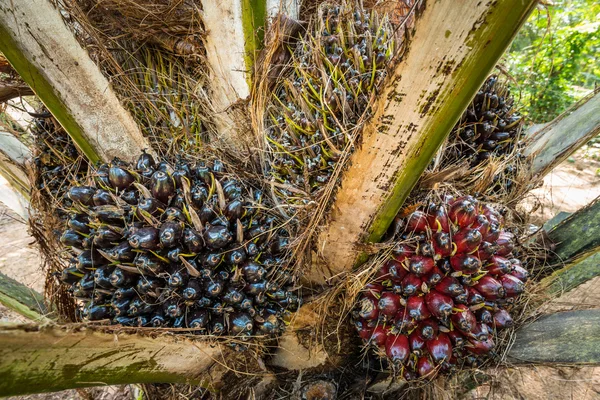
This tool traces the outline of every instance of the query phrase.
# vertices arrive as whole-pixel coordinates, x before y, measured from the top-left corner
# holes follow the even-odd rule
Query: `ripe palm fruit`
[[[385,344],[385,349],[387,357],[395,364],[401,364],[406,361],[410,352],[410,348],[407,336],[402,334],[396,335],[390,333],[387,337]]]
[[[300,198],[298,193],[307,193],[298,200],[307,201],[323,192],[323,187],[331,178],[337,162],[344,151],[357,142],[350,133],[370,110],[370,99],[382,82],[395,54],[396,32],[387,18],[380,16],[374,11],[368,12],[359,7],[354,8],[348,1],[341,4],[325,4],[321,6],[318,19],[304,37],[299,39],[289,56],[293,58],[291,66],[282,72],[276,82],[272,98],[265,114],[266,138],[270,159],[268,173],[274,181],[285,185],[275,187],[276,194],[287,200]],[[297,190],[287,190],[282,186],[289,186]]]
[[[403,367],[404,376],[413,379],[425,376],[430,378],[439,372],[447,372],[462,364],[473,365],[480,363],[479,357],[488,353],[494,348],[494,332],[512,326],[512,320],[507,310],[513,299],[523,292],[527,272],[512,252],[517,242],[512,234],[504,230],[504,218],[491,206],[468,196],[455,199],[448,197],[438,204],[430,204],[424,209],[417,209],[406,215],[397,217],[392,238],[399,240],[388,259],[383,261],[379,269],[361,292],[353,314],[359,335],[368,348],[376,348],[375,354],[388,360],[398,372]]]
[[[299,305],[298,297],[291,292],[291,275],[285,272],[283,259],[288,235],[273,216],[261,211],[266,209],[259,190],[247,188],[245,184],[226,172],[220,161],[191,163],[182,160],[175,166],[162,162],[157,164],[151,155],[143,153],[134,165],[116,159],[113,163],[98,166],[91,176],[107,178],[91,180],[96,186],[71,186],[66,200],[75,213],[61,237],[62,244],[71,249],[74,264],[61,275],[61,280],[72,287],[73,295],[82,301],[84,319],[111,318],[113,323],[129,326],[192,328],[197,335],[206,333],[239,335],[245,340],[252,335],[277,335],[284,328],[283,317]],[[104,298],[107,308],[97,308],[96,303]]]
[[[478,165],[492,157],[496,157],[511,153],[519,147],[523,120],[516,112],[513,106],[514,100],[507,85],[499,81],[497,75],[491,75],[484,83],[450,135],[451,144],[449,145],[444,163],[447,165],[458,162],[467,158],[472,166]]]

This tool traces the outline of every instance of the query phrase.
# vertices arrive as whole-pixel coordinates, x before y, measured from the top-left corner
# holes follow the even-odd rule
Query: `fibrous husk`
[[[138,0],[120,1],[57,0],[55,4],[79,41],[109,80],[117,95],[129,110],[145,136],[149,138],[155,152],[175,162],[176,155],[184,152],[190,155],[199,153],[215,132],[211,117],[213,113],[207,94],[207,83],[208,71],[202,41],[204,33],[199,5],[190,1],[179,1],[175,2]]]

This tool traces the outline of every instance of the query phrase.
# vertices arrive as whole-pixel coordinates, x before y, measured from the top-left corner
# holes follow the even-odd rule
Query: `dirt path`
[[[548,220],[561,211],[574,212],[586,205],[600,195],[600,148],[585,146],[545,177],[543,186],[530,192],[529,200],[538,202],[537,208],[533,214],[537,223],[542,223]]]

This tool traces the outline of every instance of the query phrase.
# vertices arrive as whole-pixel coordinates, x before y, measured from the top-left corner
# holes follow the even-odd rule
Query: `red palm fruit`
[[[495,253],[500,256],[506,256],[510,254],[514,248],[513,238],[514,236],[508,232],[502,231],[497,239],[496,244],[498,247]]]
[[[452,240],[455,244],[457,253],[471,253],[476,250],[482,241],[482,235],[478,230],[474,229],[462,229],[452,236]]]
[[[392,251],[392,255],[395,260],[401,263],[409,257],[415,254],[416,252],[414,248],[406,244],[397,244],[393,250]]]
[[[477,341],[475,340],[469,341],[469,343],[466,347],[468,350],[470,352],[477,355],[481,355],[489,353],[493,348],[495,344],[491,338],[489,338],[485,341]]]
[[[434,286],[440,283],[444,277],[444,273],[436,266],[434,266],[432,270],[426,277],[425,281],[428,285],[429,287]]]
[[[425,343],[426,343],[425,339],[421,337],[418,330],[414,330],[409,336],[408,338],[409,340],[409,344],[412,352],[418,356],[422,355],[425,349]]]
[[[407,336],[403,334],[396,335],[390,334],[387,338],[385,345],[386,353],[391,362],[396,363],[394,364],[403,363],[407,359],[410,352],[409,342]]]
[[[514,276],[523,282],[527,281],[529,277],[529,274],[527,270],[519,265],[517,265],[513,263],[513,269],[511,273],[509,273],[513,276]]]
[[[404,277],[402,281],[403,293],[406,296],[410,296],[415,294],[419,292],[421,288],[422,282],[420,278],[414,274],[410,273]]]
[[[407,269],[399,262],[396,260],[389,260],[387,263],[388,272],[389,272],[391,278],[395,281],[402,281],[402,280],[408,273]]]
[[[423,212],[418,210],[413,212],[408,216],[405,229],[406,232],[411,232],[416,233],[427,232],[428,226],[427,215]]]
[[[450,339],[447,334],[443,333],[439,333],[437,337],[431,340],[426,342],[427,348],[433,360],[437,364],[439,364],[446,360],[450,359],[452,355],[452,345]]]
[[[468,298],[467,302],[469,305],[473,305],[482,303],[486,300],[485,299],[479,291],[471,287],[469,287],[468,289],[467,287],[468,294]]]
[[[524,292],[525,287],[524,283],[516,277],[512,275],[504,275],[500,277],[500,281],[505,291],[505,297],[514,297],[519,295]]]
[[[391,318],[395,316],[398,311],[401,307],[400,302],[400,295],[390,292],[383,292],[378,302],[379,314],[386,316]]]
[[[496,221],[490,221],[490,227],[486,235],[484,235],[483,240],[487,242],[493,243],[497,241],[500,235],[501,231],[500,224]]]
[[[412,319],[406,309],[401,309],[396,315],[394,322],[394,330],[398,332],[407,332],[412,331],[416,327],[417,323],[414,319]]]
[[[427,307],[425,302],[425,298],[421,296],[414,295],[407,299],[406,309],[410,317],[418,321],[422,321],[423,320],[431,317],[431,314]]]
[[[377,305],[377,301],[373,298],[369,297],[363,297],[359,303],[359,308],[358,315],[363,319],[368,320],[366,321],[373,320],[377,320],[379,313]]]
[[[379,283],[383,282],[392,278],[392,277],[389,271],[389,267],[392,260],[389,260],[380,267],[377,271],[375,275],[374,280],[375,282]]]
[[[504,257],[498,256],[492,256],[489,261],[488,265],[486,267],[487,271],[493,275],[502,275],[507,274],[511,272],[513,267],[510,261]]]
[[[450,297],[435,291],[436,290],[432,290],[426,294],[425,299],[426,305],[430,312],[440,320],[444,320],[451,314],[454,303]]]
[[[470,200],[466,199],[459,199],[450,204],[448,212],[449,220],[462,229],[468,227],[474,223],[477,215],[475,205]]]
[[[454,331],[449,331],[447,334],[451,340],[455,348],[459,348],[463,346],[466,342],[466,340],[462,333],[461,333],[457,330],[452,330]]]
[[[437,336],[439,329],[438,323],[432,319],[428,319],[421,322],[420,323],[415,331],[419,332],[419,334],[422,338],[426,340],[430,340]]]
[[[430,241],[426,241],[424,242],[420,242],[418,246],[418,251],[416,252],[422,256],[430,257],[434,257],[435,255],[435,251],[433,246],[431,242]]]
[[[467,304],[468,302],[468,298],[469,294],[467,290],[465,288],[462,293],[458,295],[453,297],[455,304]]]
[[[491,243],[492,242],[483,241],[480,245],[477,250],[474,254],[480,259],[480,261],[484,262],[490,259],[495,253],[497,246]]]
[[[481,262],[476,256],[467,254],[458,254],[450,258],[450,263],[454,271],[469,275],[478,272],[481,267]]]
[[[474,287],[478,292],[488,300],[496,300],[504,297],[506,292],[501,283],[495,279],[487,275],[479,279]]]
[[[476,229],[477,230],[481,233],[483,239],[488,233],[490,229],[490,223],[486,216],[482,214],[478,214],[475,220],[475,221],[471,227],[472,229]]]
[[[371,343],[379,347],[383,347],[386,343],[387,337],[389,333],[389,329],[384,328],[382,325],[379,325],[374,328],[371,336],[369,340],[370,342]]]
[[[361,339],[365,341],[369,340],[372,335],[373,331],[373,329],[369,327],[367,321],[363,320],[359,320],[355,322],[355,327],[357,330],[358,334]]]
[[[489,329],[487,325],[483,323],[477,323],[469,333],[469,336],[473,337],[475,340],[480,341],[486,341],[490,335],[490,333]]]
[[[423,356],[418,359],[417,364],[417,372],[419,376],[423,378],[432,376],[435,372],[435,367],[434,365],[427,356]]]
[[[451,320],[455,326],[457,326],[461,331],[466,332],[470,332],[477,322],[475,315],[471,311],[467,306],[460,304],[454,305],[454,311],[451,316]]]
[[[446,274],[448,274],[453,272],[452,268],[450,264],[449,258],[445,258],[442,260],[436,265]]]
[[[446,276],[435,286],[435,290],[439,292],[448,296],[454,297],[463,293],[464,289],[463,287],[457,279],[451,276]]]
[[[435,259],[439,259],[450,256],[453,250],[453,246],[452,241],[449,234],[445,232],[438,232],[433,234],[432,241],[434,256]]]
[[[521,261],[520,260],[516,258],[513,258],[509,260],[513,266],[518,266],[522,267]]]
[[[442,232],[446,233],[450,233],[450,227],[448,215],[445,206],[441,205],[436,205],[438,206],[430,207],[429,213],[427,217],[429,225],[432,231],[438,233]]]
[[[490,222],[491,224],[492,222],[493,221],[497,221],[499,225],[503,225],[503,218],[501,214],[491,206],[489,204],[485,204],[480,207],[480,213],[486,216]]]
[[[408,258],[408,265],[409,271],[416,275],[420,277],[429,274],[433,269],[435,265],[434,258],[417,255]]]
[[[477,310],[475,314],[478,322],[483,323],[487,325],[491,325],[493,322],[493,317],[492,313],[488,310],[484,308],[480,308],[482,309]]]
[[[384,290],[384,288],[381,284],[377,283],[369,283],[362,289],[363,295],[363,296],[372,298],[373,299],[378,300]]]
[[[513,325],[513,320],[509,313],[505,310],[503,309],[499,309],[493,316],[493,323],[495,328],[499,330],[509,327]]]

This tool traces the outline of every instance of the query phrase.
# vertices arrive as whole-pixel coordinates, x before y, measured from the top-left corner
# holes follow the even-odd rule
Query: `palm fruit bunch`
[[[61,242],[70,249],[71,263],[61,274],[60,281],[70,286],[74,297],[80,301],[83,320],[108,320],[125,326],[191,328],[196,332],[215,335],[233,335],[246,338],[252,335],[275,335],[281,331],[290,311],[298,306],[299,298],[288,289],[292,279],[283,264],[282,255],[288,244],[286,233],[267,211],[260,191],[248,187],[234,176],[226,173],[223,163],[218,160],[193,163],[179,160],[174,167],[165,162],[156,163],[151,155],[143,153],[134,165],[115,159],[112,163],[99,165],[83,185],[70,186],[66,195],[72,204],[68,228],[62,233]]]
[[[523,291],[528,274],[519,260],[513,256],[514,236],[504,229],[504,217],[490,205],[481,203],[470,196],[455,198],[449,197],[438,203],[432,203],[395,221],[398,241],[389,259],[381,265],[374,278],[361,292],[353,315],[359,336],[386,363],[408,380],[434,376],[440,371],[449,372],[457,368],[479,364],[482,356],[492,351],[496,332],[512,325],[512,319],[507,309]]]
[[[467,159],[471,166],[479,165],[492,157],[497,157],[512,153],[519,146],[522,135],[522,127],[523,119],[516,111],[514,107],[514,100],[507,85],[499,81],[498,76],[492,74],[485,82],[475,96],[450,135],[450,141],[444,163],[448,165]]]
[[[276,189],[280,196],[289,200],[298,196],[298,190],[280,189],[287,186],[300,190],[312,196],[328,182],[339,159],[352,143],[357,125],[368,110],[371,97],[386,75],[386,69],[394,55],[395,42],[393,34],[394,30],[386,17],[381,17],[376,13],[352,7],[345,5],[325,5],[320,8],[319,16],[312,29],[312,33],[297,42],[288,72],[279,80],[266,114],[267,145],[270,149],[269,175],[280,185]]]
[[[83,177],[87,171],[87,163],[80,155],[71,138],[58,123],[49,114],[47,118],[36,118],[31,129],[33,144],[33,153],[34,184],[36,189],[49,199],[59,199],[63,197],[67,188],[66,181]],[[57,211],[60,217],[66,217],[66,213],[59,209]],[[44,115],[43,111],[40,115]]]

